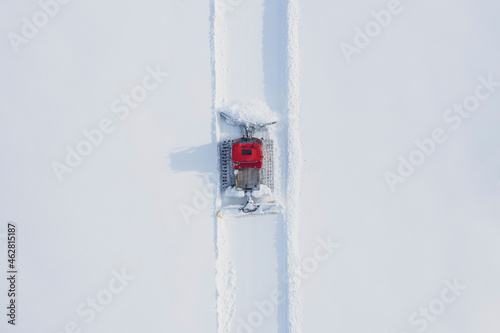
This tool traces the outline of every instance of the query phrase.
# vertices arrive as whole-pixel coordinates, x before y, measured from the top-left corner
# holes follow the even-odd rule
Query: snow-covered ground
[[[16,327],[7,324],[8,280],[0,279],[1,332],[306,332],[497,333],[500,329],[499,203],[500,195],[500,83],[500,5],[494,1],[409,1],[183,0],[129,2],[124,1],[32,1],[0,3],[0,156],[0,270],[7,276],[7,223],[17,224],[17,270]],[[280,118],[272,133],[277,143],[277,195],[286,208],[285,214],[235,220],[217,220],[218,180],[217,139],[226,134],[214,111],[237,101],[262,100]]]
[[[84,332],[216,332],[215,267],[211,185],[218,167],[211,132],[210,7],[208,3],[183,1],[154,1],[126,2],[113,1],[72,1],[62,7],[54,18],[15,53],[7,38],[8,32],[21,33],[23,15],[30,19],[40,8],[36,1],[1,3],[0,8],[0,83],[1,87],[0,136],[1,171],[0,232],[5,234],[7,221],[18,223],[19,251],[18,320],[15,328],[6,323],[7,286],[4,278],[0,281],[1,332],[74,332],[72,321]],[[53,160],[65,164],[66,146],[74,148],[85,138],[81,131],[97,128],[102,119],[110,119],[115,127],[88,156],[59,182],[52,168]],[[148,67],[168,75],[123,119],[124,111],[114,113],[111,103],[141,84],[148,75]],[[109,301],[107,288],[120,289],[113,272],[124,270],[135,278]],[[0,240],[0,266],[4,277],[7,259],[5,240]],[[93,306],[86,303],[100,296],[105,305],[96,304],[95,317],[87,313]],[[156,83],[150,77],[146,84],[152,88]]]
[[[402,1],[390,23],[348,62],[341,51],[341,42],[353,45],[357,27],[363,29],[374,20],[371,11],[387,10],[391,1],[302,1],[301,62],[302,122],[305,162],[300,240],[302,258],[312,254],[317,236],[330,235],[341,247],[303,283],[303,332],[379,332],[383,333],[452,332],[499,332],[500,291],[499,282],[500,188],[500,86],[455,130],[442,117],[448,109],[475,94],[479,76],[500,82],[499,2],[449,1]],[[399,155],[407,159],[418,148],[414,141],[428,139],[436,128],[442,128],[447,137],[403,183],[398,182],[393,193],[385,178],[385,172],[398,173]],[[448,303],[441,300],[446,283],[456,279],[468,288],[457,296],[445,291]],[[478,91],[484,95],[490,92],[484,87]],[[430,307],[427,319],[421,312]]]

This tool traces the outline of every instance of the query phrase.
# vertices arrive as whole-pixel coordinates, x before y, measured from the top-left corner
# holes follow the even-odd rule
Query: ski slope
[[[229,10],[213,3],[212,20],[213,99],[215,142],[241,137],[240,128],[228,124],[218,115],[218,111],[235,102],[261,101],[268,105],[278,118],[278,123],[259,135],[274,141],[275,153],[275,197],[287,207],[290,181],[299,166],[295,166],[290,173],[288,156],[301,148],[289,146],[289,115],[297,110],[289,108],[295,101],[289,102],[289,49],[286,42],[289,35],[287,17],[288,3],[283,1],[243,1],[237,10]],[[294,267],[289,258],[295,259],[294,240],[288,230],[298,222],[290,218],[287,212],[283,214],[237,218],[226,217],[215,220],[217,261],[216,266],[218,332],[297,332],[298,304],[295,293],[290,297],[289,282],[290,270]],[[224,198],[218,196],[215,209],[219,210]],[[298,136],[298,129],[291,136]]]

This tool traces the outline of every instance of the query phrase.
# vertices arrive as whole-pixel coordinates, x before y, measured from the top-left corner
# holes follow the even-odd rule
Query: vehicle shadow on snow
[[[185,148],[178,148],[171,150],[168,158],[170,162],[170,168],[174,173],[181,172],[196,172],[200,174],[213,174],[216,172],[217,160],[217,147],[215,143],[211,143],[203,145]]]

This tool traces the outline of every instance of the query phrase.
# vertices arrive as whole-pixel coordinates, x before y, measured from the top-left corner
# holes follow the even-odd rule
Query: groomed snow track
[[[299,15],[298,0],[250,0],[235,1],[211,0],[211,36],[214,140],[217,144],[240,135],[239,129],[227,124],[218,116],[218,110],[236,101],[258,100],[264,102],[277,114],[279,121],[267,134],[274,142],[275,164],[274,185],[276,197],[285,205],[285,213],[268,216],[254,216],[235,219],[226,218],[220,219],[216,215],[222,203],[220,183],[217,193],[214,211],[214,227],[216,260],[217,333],[250,332],[301,332],[301,312],[300,279],[294,278],[300,275],[300,261],[297,244],[300,209],[300,180],[302,159],[299,126],[300,97],[299,88],[299,48],[298,37]],[[220,177],[224,171],[219,168]]]

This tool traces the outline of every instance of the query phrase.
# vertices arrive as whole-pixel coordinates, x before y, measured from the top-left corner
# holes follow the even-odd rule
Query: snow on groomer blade
[[[251,215],[276,214],[282,212],[282,206],[274,197],[274,148],[272,140],[264,138],[268,127],[278,122],[277,117],[266,107],[260,107],[256,113],[255,103],[251,106],[234,105],[219,111],[228,124],[240,127],[242,137],[232,139],[222,140],[219,146],[222,199],[224,204],[218,214],[219,219],[227,216],[236,217]]]

